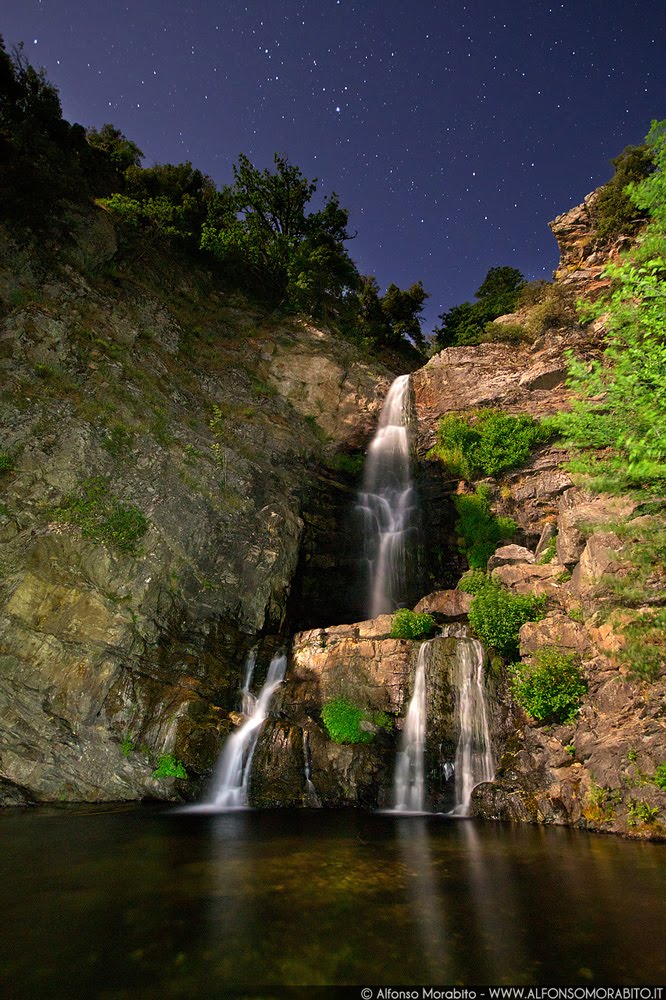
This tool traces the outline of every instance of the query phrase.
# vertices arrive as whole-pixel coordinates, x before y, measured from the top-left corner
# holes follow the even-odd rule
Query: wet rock
[[[113,280],[99,279],[96,267],[117,252],[109,216],[94,207],[72,211],[70,241],[56,253],[34,244],[27,253],[0,229],[0,287],[28,301],[1,320],[3,448],[17,456],[16,470],[0,478],[0,654],[5,665],[0,681],[0,801],[20,787],[37,800],[103,800],[177,796],[207,775],[229,730],[245,656],[258,637],[283,632],[304,530],[302,513],[308,495],[322,489],[324,451],[365,443],[391,376],[383,366],[374,367],[350,344],[296,320],[271,328],[249,305],[236,306],[216,290],[210,275],[172,259],[143,261],[140,285],[133,280],[129,261],[120,262]],[[148,529],[131,552],[53,512],[93,476],[122,510],[139,509]],[[192,776],[189,784],[151,778],[158,758],[173,752]]]

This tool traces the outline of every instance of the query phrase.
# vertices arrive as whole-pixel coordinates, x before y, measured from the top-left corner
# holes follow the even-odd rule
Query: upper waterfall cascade
[[[406,585],[407,537],[412,526],[415,507],[415,495],[410,473],[408,422],[410,375],[403,375],[394,380],[386,397],[377,431],[369,447],[365,464],[363,485],[357,504],[363,515],[364,537],[370,575],[369,617],[373,618],[392,611],[398,606]]]

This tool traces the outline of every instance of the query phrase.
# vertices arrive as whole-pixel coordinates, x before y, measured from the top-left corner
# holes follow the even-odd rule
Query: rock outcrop
[[[311,496],[327,492],[335,474],[320,465],[325,455],[364,443],[391,377],[379,364],[373,369],[353,346],[298,320],[273,323],[244,303],[220,294],[210,276],[189,261],[147,255],[139,265],[116,263],[116,237],[105,214],[93,208],[72,221],[72,243],[58,249],[33,247],[27,256],[5,232],[0,240],[0,284],[4,305],[0,333],[1,414],[0,541],[0,800],[100,800],[181,795],[197,783],[151,776],[160,757],[170,753],[184,763],[192,779],[209,772],[229,727],[228,711],[235,706],[241,667],[250,645],[285,630],[288,601],[304,538],[304,514]],[[145,531],[129,543],[122,532],[143,519]]]
[[[520,656],[528,661],[542,648],[554,649],[581,664],[588,688],[580,712],[570,724],[539,725],[518,709],[513,735],[509,737],[493,783],[485,784],[473,794],[476,815],[521,821],[562,824],[653,839],[666,839],[666,793],[653,781],[656,768],[666,760],[666,719],[663,708],[666,691],[665,676],[644,684],[621,654],[627,640],[623,627],[651,608],[615,609],[612,596],[630,568],[629,553],[618,535],[605,527],[630,515],[635,505],[626,499],[588,494],[577,488],[563,494],[557,526],[557,553],[546,566],[526,561],[495,566],[491,575],[515,594],[547,594],[549,609],[542,620],[525,624],[520,631]],[[642,517],[637,524],[648,533],[660,530],[658,518]],[[659,582],[655,581],[655,599],[659,599]]]

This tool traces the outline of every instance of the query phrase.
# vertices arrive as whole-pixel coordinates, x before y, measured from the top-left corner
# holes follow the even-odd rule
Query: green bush
[[[15,466],[15,462],[13,456],[9,453],[5,451],[0,451],[0,474],[3,473],[13,471]]]
[[[659,808],[650,806],[645,800],[632,799],[628,807],[628,824],[633,827],[640,824],[651,824],[656,820],[659,814]]]
[[[167,778],[174,777],[184,780],[188,780],[188,775],[183,763],[172,754],[164,754],[159,757],[156,768],[153,772],[153,778]]]
[[[50,520],[72,524],[79,527],[83,536],[99,543],[112,546],[124,553],[134,553],[138,542],[148,529],[148,522],[139,509],[133,506],[125,506],[110,492],[107,480],[101,477],[93,477],[83,482],[77,492],[65,496],[61,504],[49,512]]]
[[[480,592],[483,588],[487,586],[490,581],[485,571],[481,569],[473,569],[466,572],[461,578],[457,586],[460,591],[474,595]]]
[[[523,343],[533,339],[529,330],[523,325],[519,323],[500,323],[493,321],[485,325],[483,332],[480,338],[480,343],[493,342],[516,343]]]
[[[651,149],[646,145],[635,147],[630,145],[611,161],[615,171],[613,176],[602,188],[592,207],[592,214],[597,236],[600,241],[606,241],[621,235],[633,234],[645,220],[645,213],[641,212],[626,191],[628,184],[643,181],[654,169],[654,160]]]
[[[653,781],[657,787],[665,791],[666,791],[666,761],[656,767],[653,777]]]
[[[532,718],[539,722],[571,722],[578,712],[581,701],[587,690],[587,685],[573,653],[565,653],[553,647],[543,647],[536,652],[533,663],[518,663],[510,667],[511,689],[516,700]]]
[[[408,609],[400,609],[393,617],[392,628],[390,634],[390,638],[411,639],[419,639],[431,634],[436,628],[436,621],[429,613],[415,613]]]
[[[666,608],[658,608],[642,613],[623,627],[622,631],[626,637],[626,641],[619,653],[620,660],[629,667],[630,675],[635,679],[649,682],[658,680],[664,670],[665,660]]]
[[[549,439],[553,432],[527,415],[512,416],[496,409],[486,409],[466,417],[455,414],[447,414],[440,422],[437,441],[427,456],[438,458],[455,474],[469,480],[483,476],[493,476],[504,470],[523,464],[537,445]]]
[[[557,532],[549,541],[546,547],[538,558],[537,563],[540,565],[550,564],[555,557],[557,549]]]
[[[485,569],[488,560],[501,541],[510,541],[514,536],[517,526],[511,518],[494,516],[491,510],[490,501],[491,492],[488,486],[478,486],[474,494],[462,494],[454,497],[454,503],[458,516],[455,527],[460,539],[460,547],[465,553],[469,566],[473,569]]]
[[[576,311],[575,302],[571,294],[565,289],[558,285],[548,285],[543,298],[531,309],[526,322],[526,329],[529,337],[536,338],[550,329],[562,327],[574,324],[576,320]]]
[[[336,698],[327,702],[322,706],[321,717],[330,739],[337,743],[348,744],[369,743],[373,741],[375,733],[361,728],[361,722],[369,722],[380,728],[388,730],[392,727],[392,720],[386,713],[369,711],[359,708],[344,698]]]
[[[473,599],[469,614],[469,621],[476,636],[483,641],[486,646],[492,647],[504,658],[515,657],[518,652],[518,639],[520,628],[527,622],[543,619],[546,598],[521,595],[513,595],[505,588],[489,579],[487,584],[478,591]]]

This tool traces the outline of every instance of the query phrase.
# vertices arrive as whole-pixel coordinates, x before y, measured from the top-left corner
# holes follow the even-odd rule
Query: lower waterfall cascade
[[[425,762],[424,757],[427,714],[426,687],[425,675],[429,652],[434,639],[422,643],[419,649],[414,682],[414,689],[403,728],[397,760],[394,783],[394,811],[418,813],[425,811]]]
[[[473,788],[479,783],[492,780],[495,769],[491,740],[484,677],[485,652],[479,640],[468,638],[466,626],[444,626],[444,635],[456,639],[455,659],[451,679],[454,695],[454,713],[459,733],[454,765],[444,765],[455,778],[454,806],[448,815],[465,817],[469,815]],[[426,680],[426,672],[435,638],[422,643],[419,649],[414,679],[414,686],[401,735],[394,776],[392,811],[400,813],[422,813],[426,811],[427,791],[425,776],[425,750],[428,710]]]
[[[243,700],[242,706],[246,719],[239,729],[227,739],[218,762],[209,799],[207,804],[220,809],[236,809],[247,808],[249,804],[249,787],[253,758],[261,728],[267,717],[273,695],[284,679],[288,658],[283,654],[275,655],[270,663],[264,685],[255,699],[249,690],[256,662],[256,654],[253,650],[246,662],[244,682],[241,691]]]
[[[485,656],[482,644],[477,639],[465,638],[457,641],[455,667],[453,679],[456,687],[456,713],[460,731],[454,764],[455,782],[455,805],[451,815],[469,816],[473,788],[479,783],[493,780],[495,769],[488,719],[488,714],[483,671]]]

